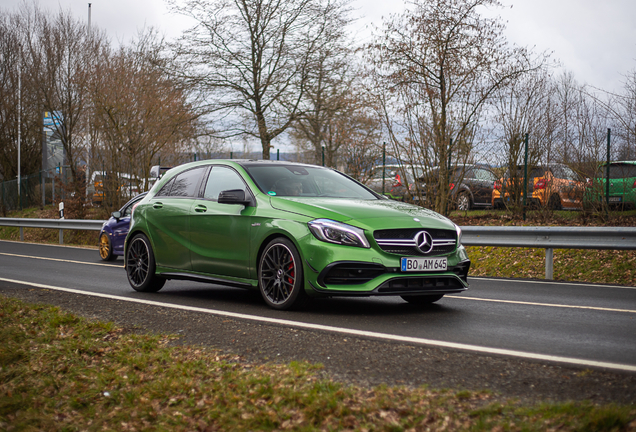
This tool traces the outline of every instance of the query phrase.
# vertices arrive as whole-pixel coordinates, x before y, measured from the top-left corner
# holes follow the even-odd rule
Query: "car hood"
[[[329,198],[313,198],[271,197],[270,202],[273,208],[313,218],[326,218],[341,222],[356,221],[353,225],[377,229],[388,228],[404,228],[416,226],[424,226],[429,228],[448,229],[455,229],[453,223],[445,217],[435,212],[418,206],[391,200],[364,200]]]

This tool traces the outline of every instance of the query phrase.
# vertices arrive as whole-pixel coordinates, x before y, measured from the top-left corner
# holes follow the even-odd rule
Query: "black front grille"
[[[386,272],[386,268],[382,265],[378,264],[372,264],[357,262],[341,262],[329,266],[319,275],[318,280],[321,285],[349,285],[362,284],[367,282]]]
[[[401,229],[379,230],[374,232],[374,237],[380,248],[385,252],[400,255],[422,256],[446,254],[455,250],[456,246],[456,232],[453,230],[413,228]],[[425,231],[429,233],[433,241],[433,248],[428,252],[424,253],[416,247],[415,238],[420,231]]]
[[[433,276],[429,277],[407,277],[391,279],[380,286],[376,291],[380,293],[397,293],[420,292],[442,290],[455,290],[453,289],[464,290],[465,288],[457,278],[453,277],[438,277]]]

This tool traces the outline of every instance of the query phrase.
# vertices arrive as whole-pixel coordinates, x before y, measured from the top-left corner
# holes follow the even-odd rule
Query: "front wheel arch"
[[[264,252],[265,248],[273,239],[278,238],[284,238],[293,243],[304,264],[304,258],[302,255],[301,249],[298,244],[291,235],[285,232],[277,232],[269,235],[262,240],[256,255],[252,261],[256,272],[256,278],[258,278],[258,266],[260,262],[261,257]]]
[[[130,285],[134,290],[142,292],[158,292],[164,285],[166,280],[156,274],[156,263],[152,243],[146,234],[142,232],[136,232],[127,238],[125,254],[125,267],[128,280]]]
[[[260,246],[256,266],[258,288],[263,298],[267,305],[275,309],[284,310],[296,309],[300,308],[306,304],[308,297],[305,286],[305,269],[304,260],[296,243],[292,239],[287,236],[274,234],[265,239]],[[271,290],[264,288],[264,267],[268,264],[265,255],[275,248],[286,249],[291,253],[293,267],[291,267],[294,274],[301,276],[292,283],[292,289],[282,300],[267,294],[278,293],[284,293],[285,287]],[[280,286],[284,285],[282,282],[285,278],[279,276]],[[272,287],[271,283],[273,278],[269,277],[268,287]],[[273,266],[269,266],[269,268],[265,267],[271,273]]]

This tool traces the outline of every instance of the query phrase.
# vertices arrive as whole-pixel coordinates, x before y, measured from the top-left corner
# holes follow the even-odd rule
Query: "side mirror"
[[[111,213],[111,216],[118,220],[121,218],[121,212],[119,211],[115,211]]]
[[[251,204],[251,199],[248,197],[246,197],[245,191],[240,189],[233,189],[220,192],[218,199],[218,203],[223,204],[238,204],[247,205]]]

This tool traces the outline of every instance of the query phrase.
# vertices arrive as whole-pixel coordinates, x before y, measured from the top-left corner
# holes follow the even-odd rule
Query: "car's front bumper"
[[[305,264],[306,291],[311,295],[324,296],[372,296],[395,295],[431,295],[457,293],[466,290],[468,286],[467,277],[470,266],[470,261],[463,246],[456,248],[454,252],[442,256],[447,256],[447,272],[409,272],[401,271],[400,264],[401,255],[385,253],[374,248],[361,248],[326,244],[311,238],[305,238],[307,243],[302,246]]]

